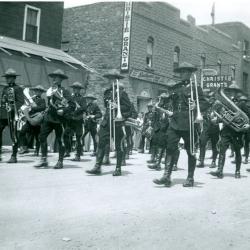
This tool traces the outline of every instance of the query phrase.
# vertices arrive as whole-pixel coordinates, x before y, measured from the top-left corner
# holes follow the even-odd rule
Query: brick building
[[[139,111],[144,111],[150,98],[154,98],[178,80],[178,75],[173,74],[173,70],[181,61],[188,61],[199,67],[198,78],[202,68],[216,69],[218,74],[232,75],[238,83],[240,79],[240,71],[239,67],[241,62],[240,47],[230,35],[213,26],[202,27],[196,26],[194,17],[188,16],[187,21],[180,18],[180,10],[169,4],[161,2],[135,2],[131,3],[117,2],[106,2],[65,9],[63,27],[63,40],[68,42],[68,50],[69,54],[79,59],[83,59],[90,67],[94,68],[101,74],[112,68],[119,69],[125,77],[123,81],[127,90]],[[107,87],[105,80],[95,75],[90,77],[88,91],[96,94],[99,98],[101,104],[103,88]]]
[[[241,58],[240,59],[240,79],[239,84],[244,91],[244,92],[248,93],[249,96],[250,92],[249,81],[250,73],[250,28],[244,24],[240,22],[226,22],[228,23],[224,23],[216,24],[216,27],[230,35],[233,39],[235,43],[237,43],[240,47]]]
[[[0,2],[0,76],[10,67],[15,69],[20,76],[17,79],[17,83],[24,86],[33,86],[39,84],[49,87],[51,79],[48,76],[48,74],[58,68],[63,69],[69,77],[68,81],[63,82],[66,84],[78,81],[85,83],[90,69],[80,61],[69,55],[61,50],[63,11],[64,7],[63,2]],[[6,84],[4,78],[0,78],[0,97],[3,86]]]

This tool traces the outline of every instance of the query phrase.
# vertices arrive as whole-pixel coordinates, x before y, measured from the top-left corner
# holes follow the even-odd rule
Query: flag
[[[215,3],[213,3],[211,13],[212,20],[212,24],[214,24],[215,14]]]

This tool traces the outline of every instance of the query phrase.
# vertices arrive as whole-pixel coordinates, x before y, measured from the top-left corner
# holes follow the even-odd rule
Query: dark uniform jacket
[[[73,94],[72,97],[76,104],[76,106],[75,110],[72,116],[72,119],[75,120],[79,121],[83,121],[83,115],[87,110],[87,103],[85,98],[80,94]],[[78,106],[79,104],[79,107],[76,107]]]
[[[92,115],[94,115],[94,118],[88,118],[85,122],[85,126],[89,128],[90,129],[97,126],[97,119],[100,119],[102,117],[102,113],[98,105],[94,103],[89,103],[87,106],[86,114],[87,116]]]
[[[35,96],[33,99],[37,106],[38,107],[32,107],[29,113],[29,115],[32,115],[36,113],[44,111],[46,108],[46,102],[44,98],[43,100],[43,98],[39,96]]]
[[[171,96],[171,101],[173,109],[173,115],[171,118],[170,123],[170,127],[176,130],[188,131],[189,129],[189,105],[188,100],[191,96],[189,81],[184,81],[186,82],[181,82],[175,85],[173,89],[173,92]],[[206,101],[203,95],[202,89],[198,86],[198,90],[200,109],[202,112],[204,109],[204,105],[206,105]],[[195,89],[193,86],[194,100],[196,100]]]
[[[15,95],[15,100],[16,110],[18,111],[20,108],[24,103],[24,99],[23,88],[15,84],[14,84],[10,86],[5,86],[3,89],[1,100],[0,118],[1,119],[7,119],[6,103],[8,102],[8,96],[7,98],[8,89],[13,86]]]
[[[72,118],[72,115],[75,109],[75,103],[69,91],[62,87],[59,87],[59,90],[62,94],[64,99],[65,98],[68,104],[63,107],[62,107],[59,105],[56,104],[62,102],[56,98],[58,97],[53,96],[48,98],[48,110],[45,115],[44,120],[49,122],[56,123],[61,123],[66,120]],[[62,116],[57,114],[57,110],[63,110],[63,114]],[[58,107],[54,107],[55,104]]]

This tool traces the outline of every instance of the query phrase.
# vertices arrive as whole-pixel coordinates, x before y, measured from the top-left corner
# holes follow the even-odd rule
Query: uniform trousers
[[[41,130],[39,138],[40,138],[41,147],[42,157],[47,157],[47,138],[50,133],[54,130],[55,132],[56,140],[58,144],[59,157],[59,161],[63,161],[64,154],[65,150],[64,144],[62,139],[64,131],[63,127],[61,123],[57,123],[51,122],[44,120],[41,126]]]

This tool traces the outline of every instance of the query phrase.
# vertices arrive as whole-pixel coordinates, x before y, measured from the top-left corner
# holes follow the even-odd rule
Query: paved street
[[[99,250],[147,249],[151,250],[172,249],[210,250],[239,249],[249,249],[250,243],[250,223],[249,210],[250,204],[249,193],[250,175],[246,171],[246,164],[242,168],[242,179],[234,179],[234,166],[230,163],[231,159],[227,158],[224,179],[218,180],[208,174],[210,168],[196,169],[195,188],[183,188],[182,183],[186,177],[187,160],[186,153],[182,149],[179,165],[180,170],[173,173],[173,187],[169,189],[152,184],[152,179],[162,176],[162,172],[153,171],[148,169],[145,163],[149,158],[148,154],[133,154],[123,169],[123,177],[112,177],[112,171],[115,166],[112,158],[112,166],[103,166],[103,176],[89,176],[84,171],[94,165],[94,159],[87,152],[80,164],[65,159],[65,168],[60,170],[48,169],[36,169],[32,167],[36,158],[30,155],[19,156],[19,164],[9,165],[4,162],[9,158],[9,153],[4,154],[3,163],[0,164],[0,249],[7,250],[40,250],[88,249]],[[56,154],[50,154],[49,160],[52,167],[56,162]],[[207,158],[206,163],[212,161]]]

